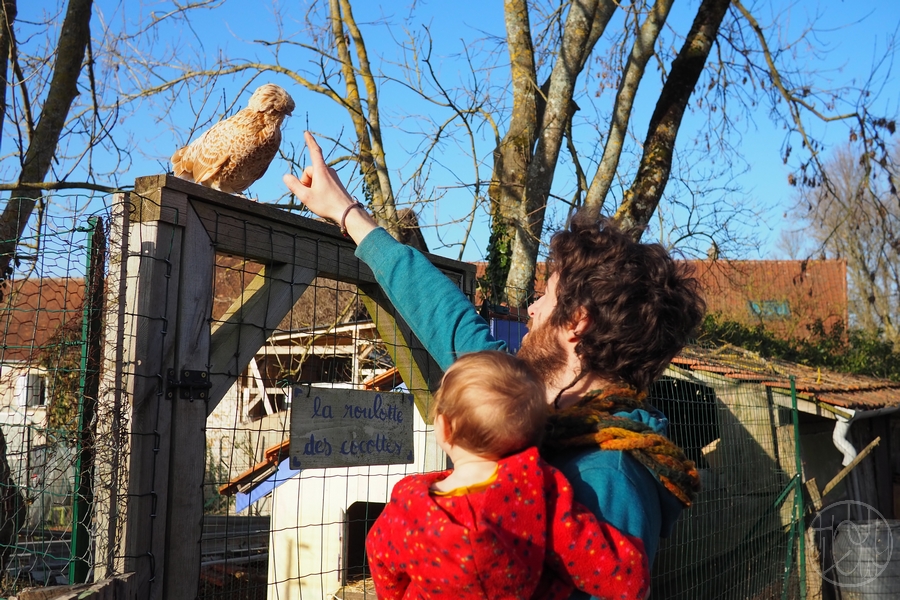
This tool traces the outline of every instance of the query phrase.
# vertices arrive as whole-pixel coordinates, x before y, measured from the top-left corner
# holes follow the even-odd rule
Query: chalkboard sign
[[[295,469],[412,463],[414,459],[413,448],[413,422],[414,400],[411,394],[343,389],[332,389],[301,386],[294,389],[291,408],[290,453],[290,467]]]

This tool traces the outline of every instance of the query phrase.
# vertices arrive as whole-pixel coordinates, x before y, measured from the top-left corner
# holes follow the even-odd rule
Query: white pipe
[[[850,427],[853,423],[860,420],[893,415],[900,412],[900,407],[896,406],[891,406],[868,410],[857,410],[841,407],[841,411],[849,413],[851,418],[847,419],[836,414],[837,421],[833,433],[832,439],[835,446],[844,456],[842,463],[843,466],[847,466],[858,454],[854,447],[847,438]]]
[[[858,454],[851,442],[846,437],[849,432],[850,426],[850,422],[855,414],[854,410],[843,408],[841,410],[851,413],[850,420],[836,414],[836,423],[833,431],[832,440],[835,446],[843,455],[842,465],[847,467]]]

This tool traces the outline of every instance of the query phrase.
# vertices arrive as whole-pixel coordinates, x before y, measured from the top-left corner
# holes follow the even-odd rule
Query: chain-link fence
[[[195,598],[374,598],[365,557],[365,537],[400,477],[447,466],[424,414],[441,373],[397,315],[347,241],[333,227],[165,177],[139,180],[135,194],[113,198],[102,215],[43,223],[31,242],[35,254],[20,264],[2,297],[2,424],[10,473],[4,508],[7,591],[30,585],[54,585],[135,572],[132,592],[138,597]],[[822,395],[822,375],[761,359],[736,365],[717,349],[696,347],[679,356],[651,392],[651,402],[670,418],[669,435],[699,467],[703,490],[662,544],[654,564],[653,599],[831,597],[821,575],[820,540],[814,535],[807,480],[816,472],[821,486],[842,468],[840,451],[821,442],[842,411],[835,396]],[[299,415],[320,416],[327,405],[338,412],[366,411],[376,392],[404,403],[409,426],[393,464],[361,460],[304,467],[306,456],[326,448]],[[436,264],[474,300],[475,267],[435,257]],[[860,500],[880,507],[886,500],[854,491],[847,478],[823,495],[825,501]],[[494,331],[515,346],[525,328],[513,316],[489,315]],[[832,382],[830,390],[891,389],[857,380]],[[861,449],[874,437],[858,431],[853,445]],[[361,390],[369,390],[360,409],[350,406]],[[791,393],[791,375],[800,377],[800,393]],[[896,401],[888,394],[880,409]]]

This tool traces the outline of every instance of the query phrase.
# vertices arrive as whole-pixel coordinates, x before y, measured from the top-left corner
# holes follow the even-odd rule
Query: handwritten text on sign
[[[388,464],[413,463],[413,412],[415,408],[412,394],[379,392],[343,389],[311,388],[302,386],[294,389],[291,410],[291,468],[298,469]]]

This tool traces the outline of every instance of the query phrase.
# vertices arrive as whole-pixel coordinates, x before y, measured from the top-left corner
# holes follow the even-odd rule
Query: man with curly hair
[[[610,223],[583,212],[574,217],[568,229],[555,234],[550,243],[549,276],[545,295],[529,307],[529,331],[518,354],[540,375],[553,411],[542,452],[573,484],[576,500],[624,533],[642,538],[651,565],[661,536],[668,536],[683,508],[689,506],[699,486],[698,472],[680,449],[666,438],[667,419],[645,401],[650,386],[663,372],[670,360],[683,348],[702,319],[705,307],[696,282],[684,263],[676,263],[660,245],[637,243]],[[506,350],[505,342],[492,338],[489,327],[462,293],[420,253],[393,240],[346,191],[334,171],[328,168],[313,137],[306,134],[312,162],[299,179],[287,174],[284,181],[294,194],[316,214],[334,220],[358,245],[356,255],[369,265],[388,297],[439,365],[445,369],[464,353],[488,349]]]

